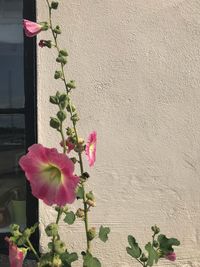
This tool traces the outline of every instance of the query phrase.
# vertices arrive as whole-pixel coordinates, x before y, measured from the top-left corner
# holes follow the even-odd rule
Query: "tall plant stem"
[[[88,214],[88,207],[86,201],[86,196],[84,182],[81,182],[81,184],[83,191],[83,196],[84,216],[84,222],[86,235],[87,245],[87,251],[90,252],[91,248],[91,241],[89,240],[88,233],[89,229]],[[52,18],[52,10],[50,5],[49,0],[46,0],[49,10],[49,22],[50,30],[51,30],[55,46],[56,49],[59,54],[60,51],[57,40],[57,35],[54,31],[53,29]],[[68,96],[70,96],[70,91],[67,85],[67,83],[64,70],[64,64],[60,62],[61,66],[62,80],[64,83],[65,88]],[[83,175],[84,171],[83,165],[82,156],[81,152],[78,153],[80,169],[81,176]],[[73,121],[72,121],[76,139],[76,144],[78,144],[78,135],[76,125],[77,124]],[[71,118],[73,114],[71,106],[71,99],[70,102],[70,112]],[[64,140],[64,138],[63,131],[61,132],[62,138],[63,142]]]

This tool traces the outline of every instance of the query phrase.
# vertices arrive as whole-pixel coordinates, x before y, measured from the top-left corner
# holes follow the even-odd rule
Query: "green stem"
[[[27,240],[26,240],[30,249],[31,249],[38,261],[40,260],[40,259],[37,253],[29,239],[28,237]]]
[[[91,249],[91,242],[88,237],[89,224],[88,219],[88,210],[86,201],[86,197],[84,185],[85,184],[81,183],[84,193],[83,201],[85,218],[84,220],[86,236],[87,244],[87,251],[90,251]],[[60,50],[57,41],[57,36],[54,32],[53,30],[52,17],[51,7],[49,3],[49,0],[46,0],[49,10],[49,22],[50,30],[51,30],[55,45],[55,49],[56,47],[58,54]],[[69,88],[67,86],[66,78],[65,76],[64,67],[63,63],[60,63],[61,65],[62,80],[63,80],[68,97],[70,92]],[[81,176],[84,172],[82,157],[81,153],[79,151],[78,155],[79,157],[79,161]],[[77,145],[78,143],[78,135],[75,122],[73,120],[73,126],[75,134],[76,140]],[[71,107],[71,101],[70,103],[70,114],[72,117],[73,113]],[[64,136],[62,128],[61,131],[62,140],[64,140],[63,138]],[[65,149],[64,154],[66,151]]]
[[[58,225],[60,218],[62,214],[62,209],[60,206],[59,209],[57,213],[56,224]],[[54,262],[55,252],[55,243],[54,245],[55,241],[55,238],[57,237],[53,236],[52,242],[53,246],[52,250],[53,252],[53,257],[52,264]]]

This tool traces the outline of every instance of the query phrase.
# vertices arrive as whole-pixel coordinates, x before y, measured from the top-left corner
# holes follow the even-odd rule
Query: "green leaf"
[[[138,258],[140,257],[142,251],[141,250],[137,243],[135,238],[133,236],[129,235],[128,238],[128,242],[131,247],[127,247],[126,249],[128,254],[133,257],[137,259]]]
[[[73,262],[78,260],[78,256],[77,253],[73,252],[75,253],[70,253],[66,252],[62,254],[61,253],[61,257],[60,255],[63,265],[63,267],[71,267],[71,263],[73,263]]]
[[[158,237],[159,246],[160,248],[164,253],[165,254],[171,252],[175,251],[174,250],[172,246],[178,246],[180,245],[180,241],[175,238],[169,238],[169,239],[164,235],[160,234]]]
[[[70,225],[74,223],[76,217],[75,216],[74,212],[71,211],[64,214],[67,216],[65,216],[64,221]]]
[[[159,258],[159,254],[158,253],[154,248],[150,242],[145,246],[145,250],[146,249],[148,253],[148,257],[147,266],[153,266],[155,262],[156,263],[157,263]]]
[[[84,261],[83,263],[83,267],[101,267],[101,264],[99,260],[91,255],[90,253],[85,253],[87,254],[83,256]]]
[[[84,195],[84,191],[83,187],[79,186],[76,193],[76,197],[79,199],[83,199]]]
[[[105,227],[101,226],[99,232],[99,237],[101,241],[106,242],[108,239],[108,235],[110,232],[110,228],[109,227]]]

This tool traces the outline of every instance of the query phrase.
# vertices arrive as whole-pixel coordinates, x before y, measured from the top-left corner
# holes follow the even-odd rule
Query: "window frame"
[[[36,68],[37,64],[36,43],[36,38],[28,38],[24,35],[24,84],[25,102],[25,106],[22,112],[22,114],[25,108],[25,144],[26,150],[27,150],[29,146],[37,142],[37,73]],[[31,189],[29,184],[26,179],[26,208],[27,228],[38,222],[38,201],[31,193]],[[36,20],[36,0],[23,0],[23,18],[28,19],[34,21]],[[4,240],[8,233],[0,233],[0,246],[1,254],[8,254],[8,250]],[[33,236],[31,240],[37,252],[39,248],[39,232],[38,229]],[[31,253],[28,258],[32,258]]]

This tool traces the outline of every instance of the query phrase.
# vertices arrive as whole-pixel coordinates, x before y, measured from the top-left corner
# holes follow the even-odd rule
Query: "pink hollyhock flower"
[[[175,261],[176,260],[176,256],[175,252],[171,252],[167,254],[166,253],[165,258],[171,261]]]
[[[26,249],[23,248],[23,249],[18,248],[7,236],[5,239],[8,242],[9,246],[9,259],[10,267],[22,267],[24,259],[26,255]]]
[[[88,139],[88,141],[86,145],[86,151],[85,149],[86,154],[89,164],[90,167],[93,166],[96,160],[96,149],[97,135],[95,131],[93,131],[93,132],[89,134]]]
[[[72,142],[70,137],[68,137],[66,141],[67,151],[67,153],[71,153],[69,152],[75,148],[75,144]],[[60,144],[63,148],[63,141],[61,141]]]
[[[38,24],[39,23],[34,22],[24,19],[23,22],[23,27],[25,31],[26,36],[29,37],[33,37],[35,36],[42,31],[42,25]]]
[[[75,191],[77,185],[79,181],[79,177],[78,177],[73,174],[74,170],[74,165],[72,161],[64,154],[60,153],[55,149],[51,149],[44,147],[40,144],[35,144],[28,148],[28,153],[20,158],[19,164],[24,171],[26,176],[30,183],[32,191],[32,193],[36,198],[41,199],[48,205],[56,204],[60,206],[66,205],[68,203],[72,203],[75,199],[76,196]]]

